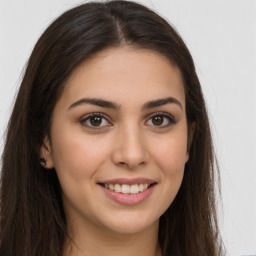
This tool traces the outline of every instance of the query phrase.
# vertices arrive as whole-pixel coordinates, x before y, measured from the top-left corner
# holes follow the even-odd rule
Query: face
[[[77,223],[77,226],[87,226],[116,232],[129,234],[142,231],[158,224],[159,219],[173,201],[180,187],[183,177],[185,164],[188,159],[187,146],[187,137],[188,131],[185,110],[185,97],[181,75],[178,69],[165,58],[151,51],[145,50],[139,50],[123,47],[121,48],[104,50],[80,65],[71,75],[53,112],[50,141],[46,137],[41,150],[43,156],[47,162],[47,168],[55,167],[61,185],[64,209],[69,223]]]

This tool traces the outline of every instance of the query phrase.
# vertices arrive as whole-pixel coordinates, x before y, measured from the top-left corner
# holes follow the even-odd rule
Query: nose
[[[128,127],[119,130],[115,142],[113,142],[114,148],[111,155],[112,162],[116,165],[124,167],[131,170],[135,169],[140,166],[144,165],[148,162],[149,158],[148,150],[147,149],[145,140],[139,128],[133,127]]]

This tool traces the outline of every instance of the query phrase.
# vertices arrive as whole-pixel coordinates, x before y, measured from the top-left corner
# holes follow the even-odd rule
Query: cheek
[[[174,176],[178,174],[183,171],[186,162],[187,154],[187,140],[186,133],[178,133],[177,135],[171,136],[162,140],[161,143],[158,143],[159,147],[155,142],[154,145],[154,152],[151,154],[153,155],[158,166],[160,166],[164,174],[165,175],[170,176]]]
[[[187,140],[186,133],[176,133],[175,136],[167,138],[158,144],[160,146],[158,147],[155,146],[153,156],[154,154],[154,160],[157,167],[161,170],[161,174],[162,192],[161,190],[162,195],[159,199],[159,203],[163,206],[163,211],[165,211],[170,205],[172,203],[178,192],[182,182],[184,174],[184,168],[186,163],[187,147]]]
[[[165,184],[164,188],[167,194],[170,195],[170,193],[174,197],[178,191],[181,184],[183,178],[184,172],[186,153],[186,148],[184,147],[175,147],[165,151],[163,150],[161,156],[159,153],[159,165],[162,171],[161,176],[162,174],[162,180]]]
[[[70,134],[66,136],[62,136],[65,134],[59,134],[54,136],[52,155],[54,165],[60,179],[62,179],[61,175],[62,176],[69,176],[70,179],[81,180],[86,177],[93,177],[94,173],[101,165],[104,161],[106,157],[108,151],[104,143],[95,143],[94,139],[87,136],[80,135],[74,134]]]
[[[67,208],[70,209],[76,208],[83,200],[87,206],[90,202],[89,198],[95,197],[92,193],[96,175],[98,170],[100,169],[106,159],[108,150],[106,145],[103,143],[95,143],[95,139],[91,139],[86,136],[73,134],[73,136],[62,136],[65,134],[59,134],[54,137],[53,145],[54,145],[52,153],[53,161],[63,194],[64,205],[66,208],[66,212],[68,212]]]

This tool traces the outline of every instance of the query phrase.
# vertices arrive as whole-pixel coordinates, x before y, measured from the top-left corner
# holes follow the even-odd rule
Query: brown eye
[[[163,124],[164,118],[161,116],[156,116],[152,118],[152,123],[157,126],[159,126]]]
[[[92,118],[91,116],[89,120],[91,125],[94,126],[100,126],[102,122],[102,117],[98,116],[93,116]]]
[[[151,115],[151,116],[146,123],[147,125],[152,126],[158,128],[163,128],[168,127],[176,123],[176,121],[173,116],[170,115],[166,113],[157,113],[153,115]]]
[[[103,114],[94,113],[89,115],[88,115],[80,120],[80,122],[82,125],[92,129],[98,129],[106,127],[106,126],[110,126],[111,124]]]

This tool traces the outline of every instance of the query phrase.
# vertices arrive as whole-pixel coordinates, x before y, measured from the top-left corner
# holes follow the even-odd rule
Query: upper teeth
[[[131,185],[123,184],[104,184],[104,185],[106,188],[116,192],[127,194],[136,194],[145,190],[149,187],[150,184],[144,183],[146,184],[134,184],[130,186]]]

